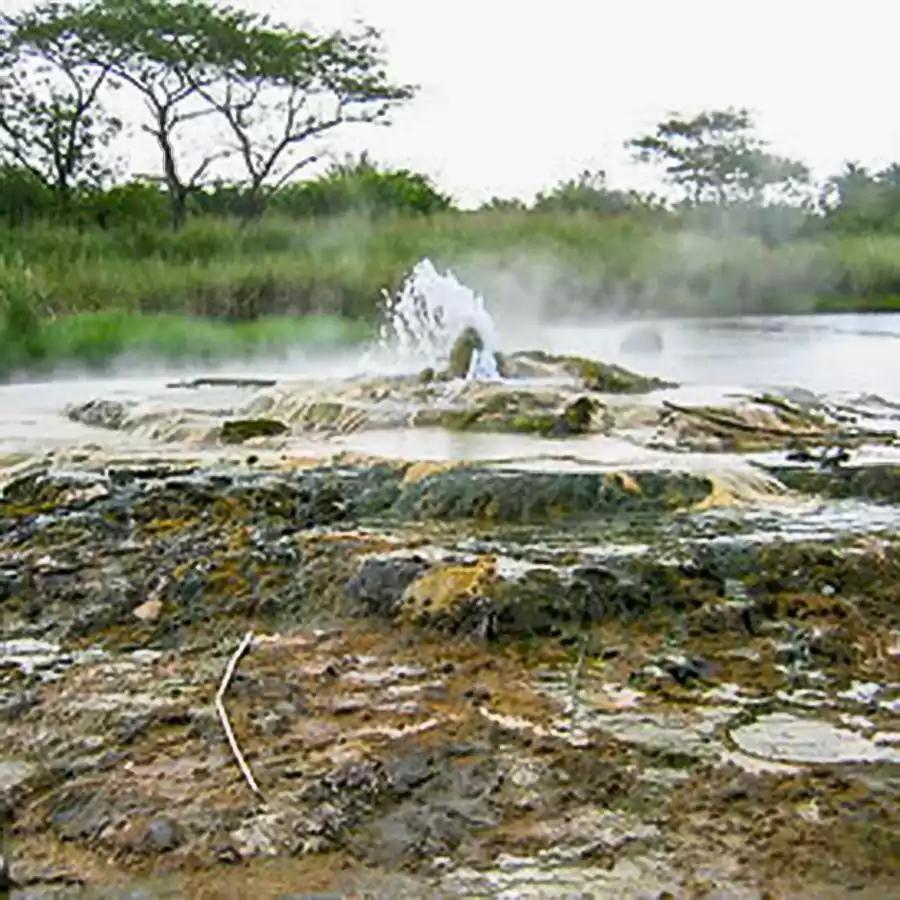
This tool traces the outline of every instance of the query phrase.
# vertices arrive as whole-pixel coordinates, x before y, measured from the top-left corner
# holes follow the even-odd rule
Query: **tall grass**
[[[138,226],[113,230],[75,230],[39,223],[29,228],[0,230],[0,286],[16,281],[27,268],[39,287],[45,309],[57,313],[112,311],[162,312],[244,319],[265,314],[325,313],[355,317],[371,317],[382,289],[396,289],[406,272],[425,255],[449,266],[480,271],[521,269],[525,282],[538,263],[558,283],[560,299],[602,305],[615,298],[628,305],[667,311],[731,312],[750,308],[793,310],[798,295],[844,297],[848,307],[900,293],[900,236],[852,237],[787,242],[773,248],[753,237],[717,237],[673,229],[627,215],[599,217],[593,214],[480,212],[386,219],[374,223],[361,218],[300,222],[272,217],[245,229],[225,220],[195,219],[180,233]]]
[[[368,338],[373,331],[367,322],[330,316],[270,316],[237,322],[167,313],[145,314],[123,311],[56,313],[48,309],[47,296],[32,274],[26,270],[17,274],[8,272],[0,288],[0,377],[18,373],[42,373],[64,365],[75,365],[91,370],[103,370],[126,356],[131,361],[203,362],[284,356],[300,346],[310,350],[334,348]]]
[[[358,217],[302,222],[272,217],[245,228],[231,222],[206,218],[192,220],[181,233],[139,225],[108,230],[82,230],[39,223],[27,228],[0,229],[0,372],[72,358],[99,364],[123,352],[201,357],[257,351],[301,340],[316,341],[326,317],[371,321],[382,289],[395,290],[411,267],[424,256],[458,270],[464,279],[496,301],[496,285],[514,282],[518,293],[535,296],[549,313],[594,309],[690,314],[809,311],[815,309],[900,308],[900,236],[852,237],[796,240],[771,247],[756,237],[716,236],[675,228],[671,219],[648,216],[486,211],[370,220]],[[341,340],[362,334],[362,325],[341,330]]]

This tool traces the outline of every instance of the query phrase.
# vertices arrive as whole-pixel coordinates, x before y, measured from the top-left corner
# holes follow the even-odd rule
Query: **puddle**
[[[827,505],[809,502],[800,503],[792,507],[783,503],[766,508],[744,507],[738,520],[731,511],[713,511],[697,517],[691,526],[701,533],[693,540],[698,544],[714,546],[740,541],[749,544],[766,544],[775,540],[798,541],[826,541],[839,536],[860,534],[873,535],[892,535],[900,531],[900,506],[882,505],[856,500],[830,501]],[[715,529],[740,524],[741,533],[716,533]],[[707,528],[712,534],[702,534]]]
[[[583,740],[589,731],[601,731],[626,743],[637,745],[654,752],[683,754],[697,759],[720,760],[726,751],[717,735],[718,729],[732,719],[740,709],[728,706],[715,706],[681,710],[653,711],[640,709],[639,704],[644,695],[624,686],[604,684],[601,690],[592,690],[591,685],[583,685],[578,692],[577,703],[578,736]],[[569,708],[573,700],[570,680],[545,674],[538,681],[537,687],[543,693],[559,701],[565,708]]]
[[[731,738],[740,750],[752,756],[790,763],[822,764],[887,762],[900,764],[900,750],[877,743],[853,731],[837,727],[821,720],[797,717],[786,713],[773,713],[732,731]]]
[[[611,715],[584,715],[582,723],[599,729],[623,741],[661,752],[675,752],[699,758],[718,759],[722,753],[722,746],[716,736],[717,729],[735,715],[735,708],[709,708],[690,711],[669,711],[657,714],[649,713],[626,713]]]

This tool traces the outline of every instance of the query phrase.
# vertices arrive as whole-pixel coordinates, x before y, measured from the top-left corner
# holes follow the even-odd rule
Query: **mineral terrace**
[[[186,400],[165,410],[101,398],[68,411],[75,420],[157,440],[156,458],[87,451],[5,461],[0,509],[0,790],[13,815],[7,842],[15,897],[276,898],[323,892],[359,897],[888,897],[900,893],[900,467],[877,460],[896,440],[896,411],[859,404],[845,410],[797,398],[752,395],[698,405],[669,385],[592,361],[532,353],[505,358],[502,383],[470,383],[433,370],[415,377],[247,386],[246,401],[223,411],[200,407],[201,383],[172,389]],[[332,442],[398,429],[528,440],[529,455],[448,461],[375,455]],[[634,464],[589,463],[587,450],[604,441],[629,448]],[[313,435],[323,452],[299,453]]]

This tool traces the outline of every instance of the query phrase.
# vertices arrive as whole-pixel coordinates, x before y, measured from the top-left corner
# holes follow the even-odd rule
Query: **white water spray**
[[[482,297],[464,285],[449,271],[441,274],[429,259],[424,259],[415,266],[396,297],[384,292],[384,322],[379,330],[378,348],[392,355],[402,366],[439,367],[446,365],[455,341],[468,326],[480,333],[484,347],[473,353],[467,379],[492,380],[499,378],[495,357],[497,342],[495,323],[486,308]]]

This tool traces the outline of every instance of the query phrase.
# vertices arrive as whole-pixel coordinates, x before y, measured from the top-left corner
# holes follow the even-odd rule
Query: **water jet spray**
[[[451,271],[439,272],[430,259],[425,258],[414,267],[395,297],[384,291],[383,322],[379,331],[377,347],[392,356],[401,367],[421,368],[427,367],[455,369],[456,376],[470,380],[498,380],[501,376],[497,362],[497,343],[496,326],[481,296],[460,282]],[[465,359],[458,358],[464,351]]]

